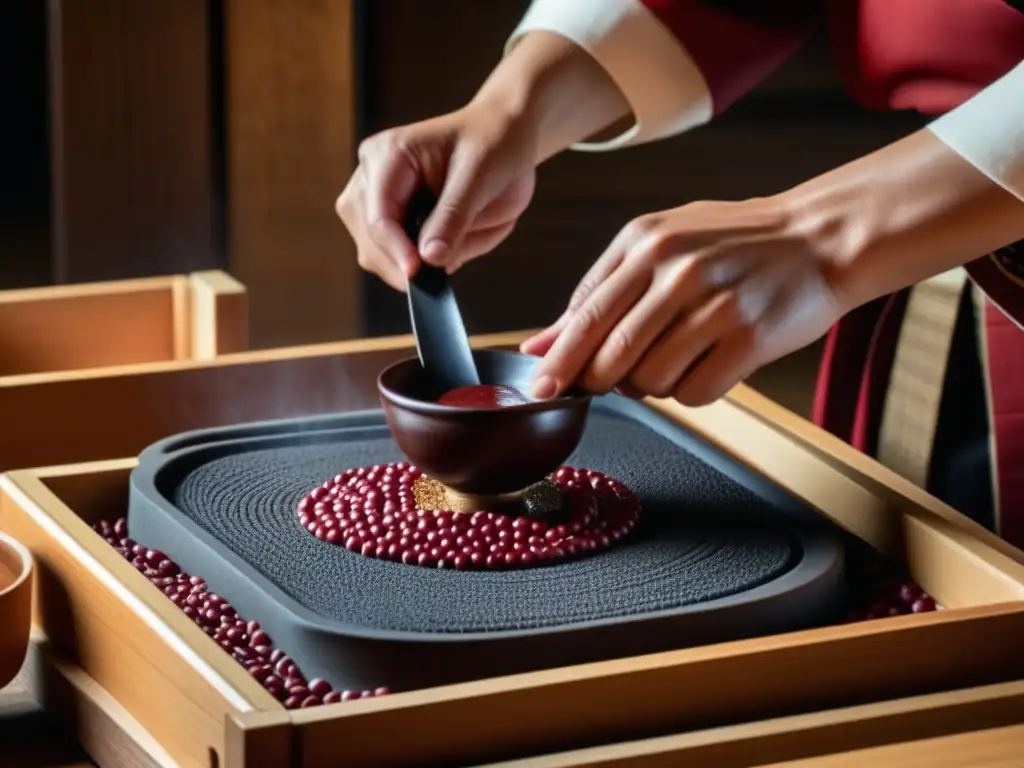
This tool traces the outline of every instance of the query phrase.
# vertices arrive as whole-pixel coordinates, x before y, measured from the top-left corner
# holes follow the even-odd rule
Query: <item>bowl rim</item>
[[[33,565],[33,558],[29,549],[19,541],[8,534],[0,530],[0,546],[4,546],[15,552],[21,559],[22,566],[20,574],[6,587],[0,587],[0,598],[12,593],[28,580],[31,574]]]
[[[516,414],[539,412],[559,409],[575,404],[588,402],[594,398],[592,394],[576,387],[557,397],[544,400],[530,400],[524,403],[495,408],[473,407],[447,405],[413,398],[399,393],[385,384],[384,380],[387,375],[400,367],[420,363],[419,356],[413,355],[390,364],[381,371],[377,378],[378,393],[396,406],[415,412],[427,415],[448,416],[457,416],[461,414],[488,414],[494,417],[510,417]],[[517,351],[505,350],[479,349],[473,351],[474,355],[505,355],[521,357],[534,357]]]

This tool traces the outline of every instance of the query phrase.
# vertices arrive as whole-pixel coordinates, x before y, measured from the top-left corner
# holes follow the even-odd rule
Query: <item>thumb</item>
[[[419,249],[424,261],[434,266],[447,266],[455,261],[459,247],[478,215],[490,201],[487,195],[485,173],[478,162],[466,161],[457,163],[453,160],[444,186],[433,211],[424,224],[420,236]]]

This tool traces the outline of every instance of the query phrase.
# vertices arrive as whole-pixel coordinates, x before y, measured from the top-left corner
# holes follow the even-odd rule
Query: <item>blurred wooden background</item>
[[[499,57],[504,42],[529,0],[92,0],[6,0],[0,6],[0,62],[9,79],[2,125],[5,175],[0,205],[0,287],[160,274],[210,267],[227,268],[250,288],[253,345],[270,346],[408,331],[403,299],[357,269],[350,240],[333,214],[333,203],[351,171],[359,138],[383,128],[436,114],[464,103]],[[923,123],[918,116],[862,113],[847,97],[821,34],[794,59],[716,123],[660,144],[603,155],[566,154],[542,168],[535,201],[506,246],[458,275],[460,297],[470,330],[482,332],[543,324],[558,314],[579,276],[617,230],[635,215],[701,198],[735,199],[779,190],[903,135]]]

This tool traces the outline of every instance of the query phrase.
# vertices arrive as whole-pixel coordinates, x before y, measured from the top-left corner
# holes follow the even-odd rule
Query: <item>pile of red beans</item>
[[[461,513],[423,508],[417,504],[416,485],[423,474],[415,467],[403,462],[347,470],[313,489],[298,504],[297,512],[301,525],[317,538],[366,556],[425,567],[470,570],[520,569],[565,561],[608,548],[633,531],[640,514],[640,505],[633,493],[620,482],[597,471],[562,466],[550,478],[560,490],[569,516],[556,524],[526,516],[516,517],[485,511]]]
[[[297,709],[388,694],[388,688],[362,691],[336,690],[326,681],[319,679],[307,679],[295,663],[281,649],[275,648],[269,635],[254,621],[246,621],[220,596],[210,591],[202,578],[184,573],[176,564],[161,552],[147,548],[129,538],[126,519],[122,518],[114,522],[101,521],[92,527],[141,573],[211,637],[288,709]]]
[[[866,560],[852,565],[849,569],[849,581],[851,588],[848,599],[848,607],[843,619],[845,623],[935,611],[939,608],[935,600],[922,589],[900,568],[876,555],[870,554]]]

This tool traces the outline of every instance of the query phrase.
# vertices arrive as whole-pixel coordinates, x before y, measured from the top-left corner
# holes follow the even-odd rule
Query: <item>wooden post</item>
[[[217,266],[213,243],[213,163],[209,55],[209,13],[207,0],[50,0],[48,7],[51,89],[54,273],[57,282],[80,282],[193,271]]]
[[[334,213],[334,202],[354,168],[356,151],[354,122],[353,7],[352,0],[225,0],[228,224],[229,271],[246,285],[250,296],[251,344],[254,348],[336,340],[360,335],[361,279],[352,242]]]

